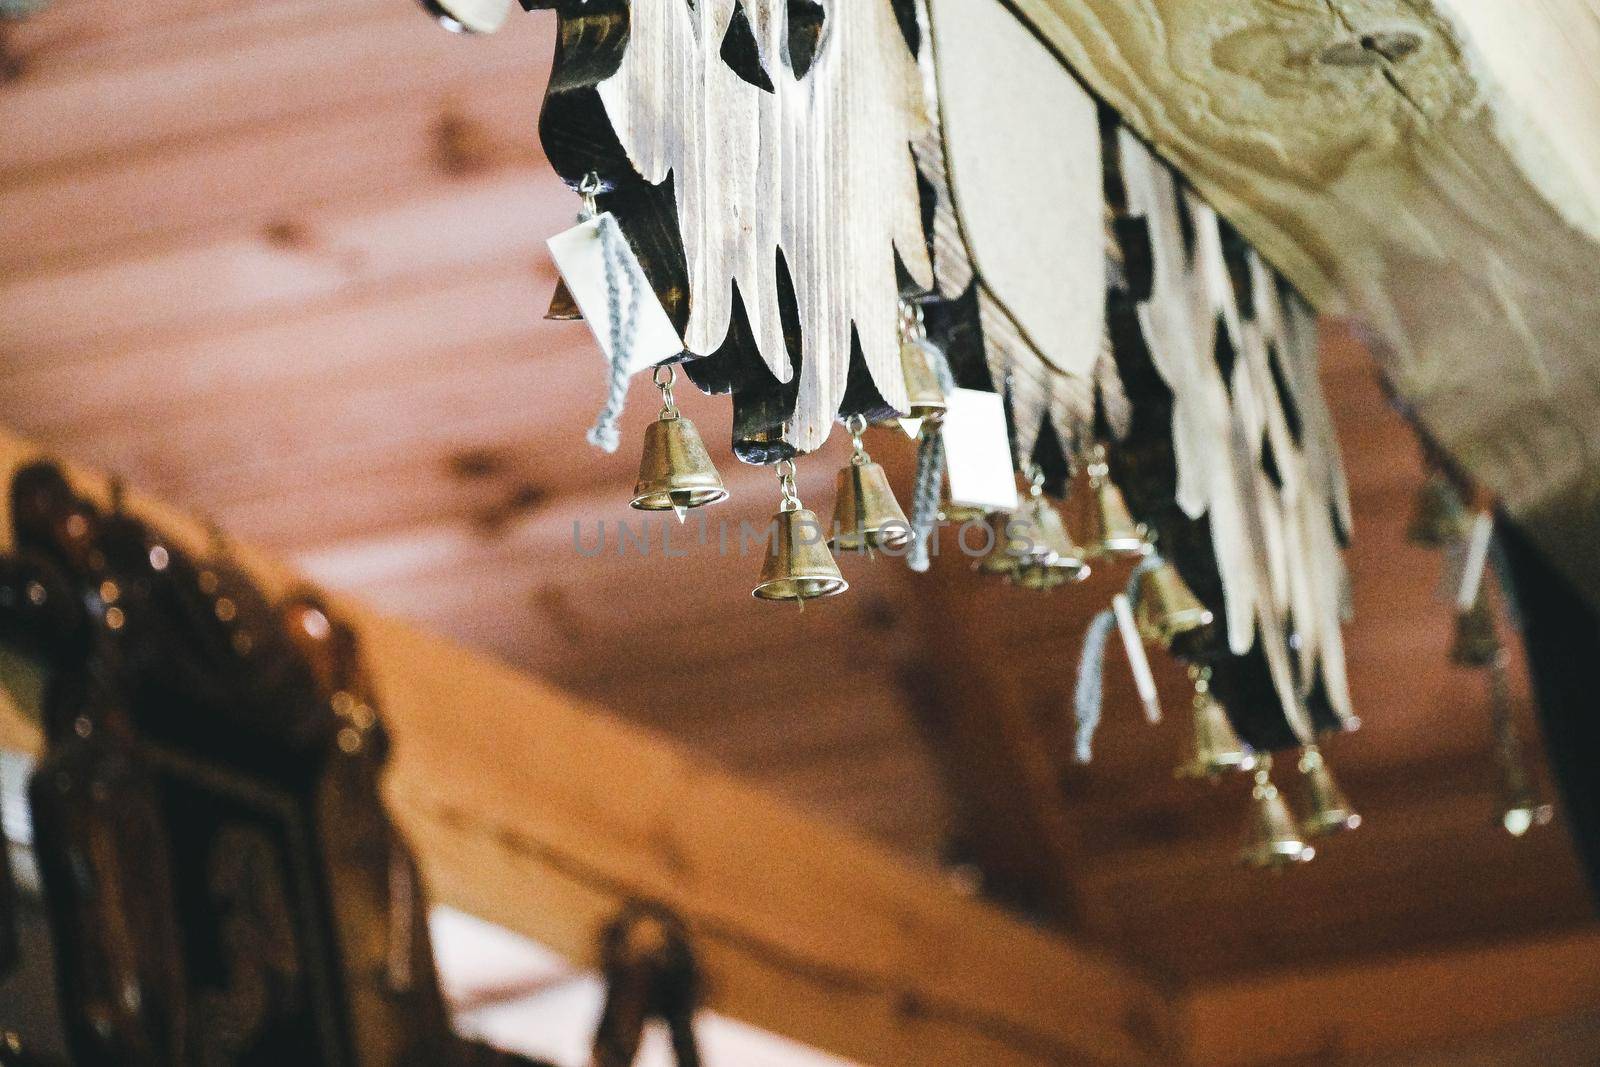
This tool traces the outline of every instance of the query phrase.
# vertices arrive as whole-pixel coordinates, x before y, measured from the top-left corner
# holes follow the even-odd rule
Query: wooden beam
[[[1600,263],[1600,107],[1594,72],[1600,67],[1597,0],[1550,0],[1512,5],[1450,0],[1350,0],[1289,4],[1271,0],[1142,0],[1005,0],[1070,66],[1176,165],[1326,312],[1348,312],[1361,317],[1399,394],[1458,461],[1493,489],[1564,573],[1600,605],[1600,554],[1591,550],[1600,499],[1600,304],[1591,298]]]
[[[1060,787],[1059,744],[1053,744],[1041,723],[1061,716],[1060,708],[1040,708],[1040,689],[1028,685],[1015,671],[1015,660],[1027,654],[988,624],[989,618],[973,610],[974,601],[1033,596],[973,573],[970,559],[959,554],[951,528],[945,531],[943,555],[918,589],[916,626],[922,637],[922,654],[909,673],[919,722],[938,757],[956,804],[959,857],[983,870],[987,893],[1071,928],[1083,922],[1082,903],[1075,880],[1079,873],[1078,831]]]
[[[1486,946],[1401,959],[1380,960],[1312,972],[1298,969],[1241,980],[1200,990],[1187,999],[1184,1008],[1189,1036],[1187,1061],[1223,1067],[1279,1063],[1342,1063],[1361,1054],[1457,1041],[1532,1020],[1547,1019],[1589,1010],[1600,1000],[1600,933],[1589,931],[1544,940]]]
[[[724,1013],[868,1064],[980,1063],[990,1067],[1041,1067],[1063,1063],[1169,1063],[1177,1037],[1170,999],[1124,967],[960,895],[936,876],[700,765],[671,746],[516,672],[350,603],[340,605],[360,634],[394,744],[385,794],[416,850],[435,898],[539,940],[581,963],[594,964],[597,932],[627,900],[644,899],[668,905],[689,923],[706,969],[710,1004]],[[202,544],[205,532],[192,520],[135,494],[129,505],[186,543]],[[10,699],[0,711],[0,736],[13,746],[38,747],[35,723]],[[269,588],[283,589],[294,580],[283,569],[241,548],[238,558]],[[6,476],[37,453],[20,440],[0,434],[0,471]],[[74,470],[79,490],[105,501],[105,480]]]

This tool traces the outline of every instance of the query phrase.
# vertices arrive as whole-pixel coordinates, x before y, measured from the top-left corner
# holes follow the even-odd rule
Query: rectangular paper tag
[[[946,453],[951,501],[956,504],[998,511],[1014,511],[1019,503],[1003,400],[999,394],[986,391],[957,388],[949,394],[942,430]]]
[[[1140,699],[1148,722],[1155,724],[1162,720],[1158,691],[1128,596],[1120,592],[1114,595],[1112,604],[1115,617]]]
[[[1458,611],[1465,612],[1472,610],[1478,600],[1493,535],[1493,519],[1489,512],[1482,512],[1475,519],[1468,538],[1463,568],[1457,589],[1456,604]]]
[[[624,321],[625,335],[629,336],[627,370],[631,374],[681,354],[684,345],[644,274],[637,258],[610,213],[605,212],[547,240],[547,245],[564,281],[591,329],[608,363],[611,359],[613,327],[602,226],[617,250],[616,278],[619,312],[625,319],[636,292],[637,308],[630,331]]]

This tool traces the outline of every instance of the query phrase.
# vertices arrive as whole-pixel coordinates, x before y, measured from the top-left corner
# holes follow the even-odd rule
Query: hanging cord
[[[1087,628],[1078,667],[1074,705],[1075,719],[1075,759],[1081,764],[1091,763],[1093,741],[1102,717],[1105,661],[1105,653],[1111,631],[1118,623],[1116,610],[1108,607],[1095,615]],[[1132,571],[1124,594],[1131,605],[1137,603],[1145,575],[1163,564],[1161,558],[1153,549]],[[1142,656],[1142,645],[1129,645],[1127,650],[1132,662],[1136,656]],[[1147,717],[1159,718],[1159,709],[1154,709],[1153,717],[1147,701]]]
[[[918,460],[914,484],[911,523],[915,540],[907,556],[907,564],[913,572],[924,573],[930,569],[932,537],[939,518],[939,509],[946,470],[946,456],[940,423],[925,420],[919,435]],[[923,312],[920,305],[908,304],[902,307],[903,342],[916,344],[925,357],[943,393],[948,397],[956,387],[946,353],[936,345],[927,342]]]
[[[586,438],[590,443],[608,453],[616,452],[620,444],[619,423],[625,404],[630,375],[629,368],[640,300],[638,288],[630,282],[627,286],[627,304],[624,312],[622,287],[626,271],[624,257],[625,241],[614,218],[608,213],[603,215],[598,211],[597,197],[603,187],[598,175],[591,172],[583,179],[579,190],[585,200],[579,222],[597,220],[597,231],[601,243],[607,295],[610,342],[610,372],[606,399]]]
[[[387,946],[386,974],[391,992],[409,992],[413,986],[413,959],[415,951],[416,909],[415,874],[399,842],[391,840],[389,850],[389,928]]]
[[[930,569],[931,543],[939,517],[941,494],[946,468],[945,449],[942,434],[937,427],[930,428],[925,426],[920,435],[911,521],[914,537],[913,545],[907,556],[907,564],[913,572],[924,573]]]

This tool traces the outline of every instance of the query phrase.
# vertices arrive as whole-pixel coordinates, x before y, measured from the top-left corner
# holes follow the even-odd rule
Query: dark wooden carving
[[[0,638],[27,645],[51,665],[43,722],[46,745],[30,788],[36,851],[53,923],[62,1015],[73,1062],[81,1067],[383,1067],[424,1064],[529,1064],[527,1060],[467,1045],[450,1030],[431,955],[424,890],[409,851],[381,806],[377,787],[388,744],[354,634],[310,591],[272,602],[221,549],[197,557],[118,505],[106,513],[76,494],[56,466],[38,463],[19,472],[10,489],[16,553],[0,565]]]

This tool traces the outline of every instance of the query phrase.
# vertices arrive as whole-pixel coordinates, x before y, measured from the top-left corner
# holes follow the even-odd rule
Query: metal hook
[[[700,973],[685,925],[674,914],[658,906],[636,903],[628,905],[602,934],[601,953],[608,989],[606,1003],[595,1035],[591,1067],[630,1067],[636,1059],[646,1023],[659,1018],[667,1027],[678,1067],[699,1067],[700,1057],[692,1023],[699,997]]]
[[[792,459],[784,459],[775,464],[782,494],[782,510],[786,512],[800,510],[803,505],[798,495],[796,485],[796,465]]]
[[[606,185],[596,172],[591,171],[584,176],[579,185],[578,190],[583,200],[583,208],[586,218],[594,218],[599,214],[599,210],[597,198],[600,193],[605,191]]]
[[[675,401],[673,390],[676,379],[676,370],[670,363],[656,366],[652,373],[652,380],[661,392],[663,400],[663,406],[660,414],[660,418],[672,418],[677,416],[678,410]]]

